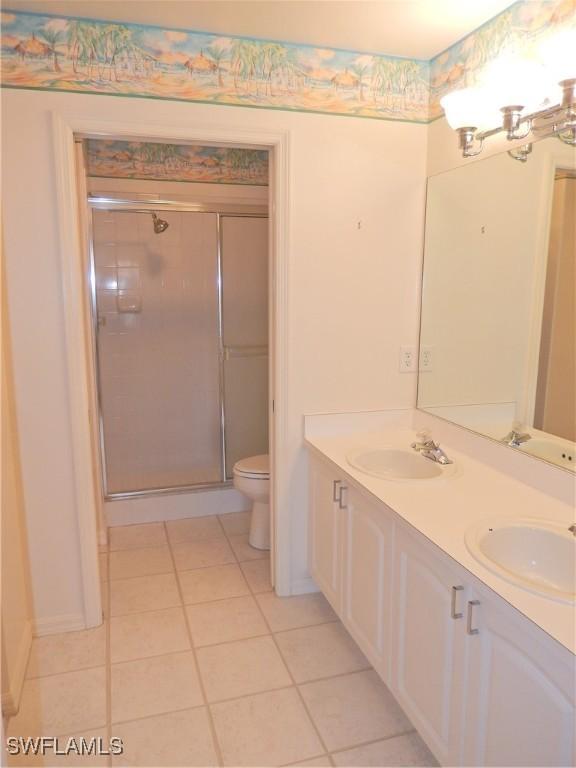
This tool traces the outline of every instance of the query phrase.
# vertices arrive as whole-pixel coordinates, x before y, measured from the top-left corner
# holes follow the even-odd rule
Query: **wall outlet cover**
[[[415,346],[400,346],[399,371],[402,373],[415,372],[417,369],[417,352]]]

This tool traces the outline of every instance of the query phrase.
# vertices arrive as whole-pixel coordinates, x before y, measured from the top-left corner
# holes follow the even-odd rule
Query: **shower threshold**
[[[104,497],[105,501],[112,501],[134,498],[180,494],[181,494],[233,488],[233,481],[229,480],[210,483],[200,483],[187,485],[162,488],[155,488],[139,490],[118,492],[107,492]]]

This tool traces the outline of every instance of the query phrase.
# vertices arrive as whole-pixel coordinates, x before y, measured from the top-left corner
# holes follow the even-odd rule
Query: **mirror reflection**
[[[551,137],[533,144],[521,162],[504,152],[431,177],[428,181],[418,395],[417,407],[575,472],[576,468],[576,149]]]

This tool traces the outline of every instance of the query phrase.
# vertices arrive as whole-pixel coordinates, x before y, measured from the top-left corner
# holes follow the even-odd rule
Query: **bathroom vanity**
[[[567,766],[574,763],[575,675],[574,603],[569,595],[547,596],[504,579],[477,560],[466,543],[466,534],[488,518],[552,518],[567,532],[571,522],[569,506],[509,477],[450,443],[442,446],[453,461],[446,476],[407,478],[377,477],[353,466],[360,451],[384,447],[409,451],[416,432],[410,428],[411,412],[402,412],[387,426],[367,430],[368,414],[362,427],[338,429],[338,416],[307,418],[306,439],[310,455],[310,500],[309,563],[313,577],[349,631],[442,765]],[[317,431],[323,417],[331,426]]]
[[[530,144],[529,160],[520,162],[505,151],[428,178],[418,381],[417,410],[306,417],[305,434],[310,453],[309,564],[313,578],[442,765],[569,766],[575,762],[576,634],[576,546],[574,512],[576,441],[574,312],[576,149],[551,138]],[[441,445],[415,433],[428,427]]]

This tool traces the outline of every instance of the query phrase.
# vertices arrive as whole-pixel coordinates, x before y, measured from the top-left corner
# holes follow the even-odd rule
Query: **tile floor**
[[[101,555],[106,622],[97,629],[35,639],[19,714],[8,723],[8,735],[41,735],[122,737],[125,751],[120,758],[13,758],[12,765],[212,766],[429,766],[437,763],[321,594],[279,599],[270,589],[268,554],[250,548],[247,541],[248,513],[225,515],[109,529],[109,548]]]

